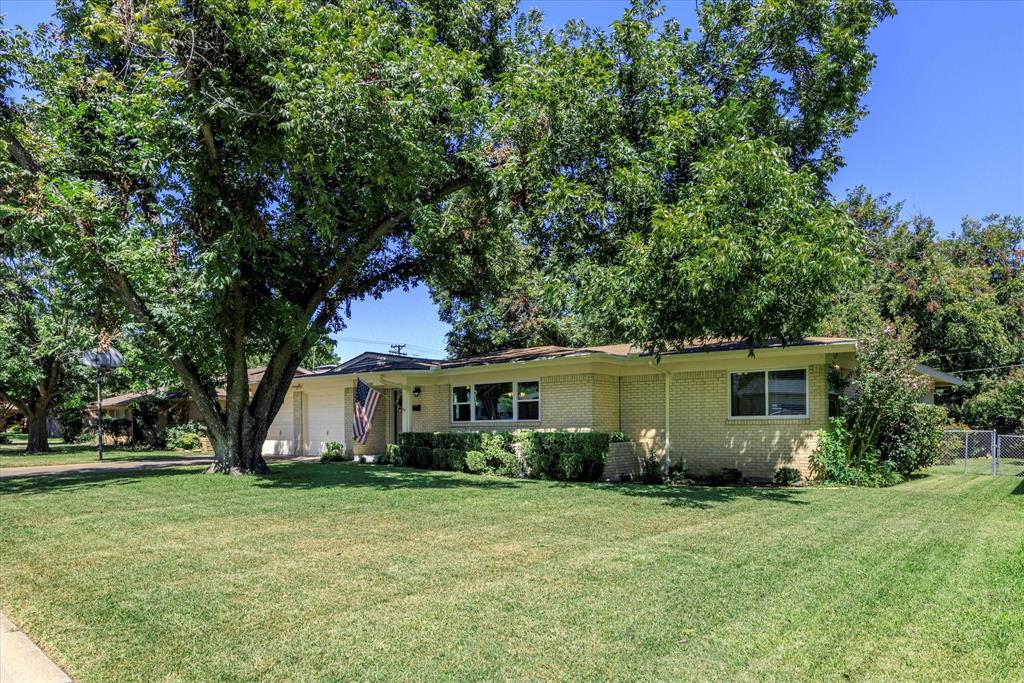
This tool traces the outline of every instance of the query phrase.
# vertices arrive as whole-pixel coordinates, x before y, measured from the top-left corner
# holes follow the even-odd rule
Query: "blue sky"
[[[894,199],[906,201],[906,213],[922,213],[934,217],[941,232],[956,230],[963,215],[978,217],[991,213],[1024,214],[1024,0],[920,0],[897,2],[898,15],[878,27],[869,42],[879,60],[865,101],[870,113],[843,148],[847,164],[830,184],[834,194],[841,197],[848,188],[864,183],[874,193],[890,192]],[[445,330],[426,290],[420,286],[409,292],[393,292],[381,299],[354,303],[348,328],[338,335],[340,356],[348,357],[364,350],[386,350],[389,343],[407,343],[410,354],[443,355]],[[552,26],[580,17],[592,25],[605,25],[621,14],[625,0],[527,0],[522,6],[541,9]],[[48,18],[53,6],[48,0],[0,0],[5,24],[33,25]],[[666,12],[686,26],[694,26],[694,0],[668,0]]]

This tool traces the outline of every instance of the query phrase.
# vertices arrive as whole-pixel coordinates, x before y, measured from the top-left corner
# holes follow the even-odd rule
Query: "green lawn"
[[[77,478],[25,478],[0,481],[0,597],[9,614],[81,681],[424,680],[1020,680],[1024,669],[1024,478],[932,474],[891,489],[686,489],[517,481],[369,466],[274,463],[272,479],[203,475],[196,467]]]
[[[0,444],[0,468],[9,468],[31,466],[85,463],[98,462],[96,444],[66,444],[59,438],[50,439],[51,452],[42,454],[24,452],[27,442],[26,435],[11,434],[12,444]],[[190,452],[163,450],[140,450],[114,449],[107,447],[104,452],[104,460],[119,461],[138,459],[149,460],[177,459],[199,454]]]

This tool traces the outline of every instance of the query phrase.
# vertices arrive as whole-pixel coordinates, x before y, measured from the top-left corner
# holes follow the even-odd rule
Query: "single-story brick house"
[[[353,455],[379,454],[404,431],[500,431],[520,429],[622,431],[632,444],[629,458],[642,452],[698,472],[730,467],[741,470],[748,479],[770,478],[778,468],[789,465],[807,474],[818,431],[827,428],[831,401],[828,377],[830,369],[850,371],[856,364],[856,340],[839,338],[810,338],[792,344],[771,343],[752,350],[743,344],[721,341],[687,347],[655,358],[625,344],[579,348],[549,346],[512,350],[456,360],[440,360],[367,352],[337,366],[320,368],[297,375],[265,441],[264,454],[316,455],[331,441],[339,441]],[[357,377],[383,393],[366,444],[352,443],[353,394]],[[918,371],[931,378],[933,390],[961,383],[958,378],[920,365]],[[609,464],[608,476],[616,476],[630,469],[628,461]]]

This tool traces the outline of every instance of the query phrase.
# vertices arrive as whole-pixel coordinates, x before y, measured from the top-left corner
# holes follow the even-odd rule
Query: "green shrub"
[[[891,468],[905,477],[919,470],[934,464],[939,454],[943,440],[943,427],[947,420],[947,413],[943,407],[928,404],[919,403],[910,406],[908,410],[892,418],[884,432],[880,433],[878,445],[880,459],[890,464]]]
[[[889,463],[880,460],[877,448],[871,446],[856,458],[852,460],[850,446],[851,436],[842,418],[833,418],[830,430],[819,435],[818,444],[810,459],[816,474],[827,483],[845,485],[881,487],[898,483],[904,479]]]
[[[466,452],[453,448],[435,448],[432,452],[432,465],[433,469],[441,470],[462,471],[465,465]]]
[[[471,473],[480,474],[488,474],[493,472],[487,461],[487,455],[483,451],[475,450],[466,451],[465,460],[466,470]]]
[[[858,346],[858,365],[851,380],[856,392],[841,401],[841,415],[833,419],[829,432],[820,435],[818,445],[811,459],[816,475],[836,484],[884,486],[900,482],[912,473],[932,463],[938,454],[946,416],[944,409],[920,403],[929,386],[929,380],[915,371],[918,362],[914,354],[913,334],[901,334],[894,325],[887,325],[884,329],[866,336]]]
[[[798,482],[802,479],[802,475],[799,469],[791,467],[781,467],[774,473],[773,481],[776,485],[785,486],[789,486]]]
[[[683,472],[683,479],[689,480],[696,484],[704,486],[733,486],[741,483],[743,474],[740,470],[733,468],[723,468],[717,471],[696,473],[687,471]]]
[[[341,444],[336,441],[331,441],[326,443],[320,457],[321,463],[342,461],[345,459],[344,454],[344,450]]]
[[[610,439],[609,434],[596,432],[552,432],[524,431],[517,433],[516,439],[522,450],[522,456],[532,477],[543,479],[566,480],[585,480],[594,481],[600,479],[606,463]]]
[[[163,432],[161,440],[166,443],[168,448],[179,450],[195,450],[199,448],[201,443],[200,439],[202,427],[198,423],[192,422],[187,422],[180,425],[176,425],[166,428]]]
[[[398,444],[387,444],[385,448],[385,452],[380,462],[381,464],[396,465],[402,465],[401,448]]]
[[[4,432],[0,432],[0,445],[8,445],[12,443],[12,439],[11,439],[10,435]]]
[[[996,430],[1002,433],[1024,433],[1024,368],[1015,368],[1008,376],[990,383],[976,396],[968,400],[962,408],[961,416],[964,422],[975,428]]]
[[[199,448],[201,444],[201,436],[205,435],[205,426],[200,423],[194,421],[190,421],[177,425],[171,426],[163,430],[160,440],[166,444],[168,448],[180,450],[195,450]],[[126,421],[130,425],[130,421]]]

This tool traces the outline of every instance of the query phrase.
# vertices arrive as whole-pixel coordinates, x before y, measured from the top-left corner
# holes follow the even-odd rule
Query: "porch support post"
[[[401,390],[401,399],[402,403],[401,418],[401,432],[412,432],[412,394],[409,388],[403,386]]]
[[[664,437],[663,460],[662,467],[664,475],[668,476],[671,465],[671,435],[670,431],[671,415],[670,393],[671,391],[671,371],[660,367],[656,360],[651,360],[648,364],[656,371],[664,375],[664,407],[665,411],[664,418]]]

